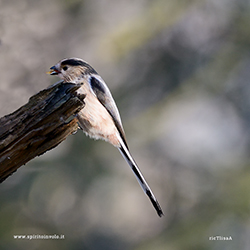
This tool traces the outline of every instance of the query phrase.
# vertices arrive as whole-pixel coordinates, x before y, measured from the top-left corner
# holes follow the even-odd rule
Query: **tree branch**
[[[77,131],[78,128],[77,119],[71,116],[79,112],[84,106],[84,96],[76,94],[76,90],[81,86],[76,84],[59,82],[38,93],[30,98],[28,103],[11,114],[0,118],[0,182],[3,181],[20,167],[35,157],[38,156],[55,147],[63,141],[69,135]]]

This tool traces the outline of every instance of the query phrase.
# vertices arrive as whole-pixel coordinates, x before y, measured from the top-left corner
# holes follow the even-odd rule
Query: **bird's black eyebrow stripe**
[[[86,63],[80,60],[74,59],[66,59],[68,60],[64,60],[62,63],[62,65],[79,66],[86,66]]]
[[[97,74],[97,72],[87,63],[83,61],[75,59],[68,59],[64,60],[61,64],[62,66],[66,65],[73,66],[82,66],[86,68],[87,68],[89,73],[93,73]]]

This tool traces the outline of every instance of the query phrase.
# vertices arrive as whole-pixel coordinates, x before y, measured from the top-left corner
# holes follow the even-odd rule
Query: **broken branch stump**
[[[28,103],[11,114],[0,118],[0,182],[3,181],[20,167],[35,157],[38,156],[55,147],[63,141],[69,135],[77,131],[78,128],[77,119],[71,116],[78,113],[84,106],[84,96],[81,96],[75,92],[81,86],[70,83],[59,82],[41,91],[30,98]]]

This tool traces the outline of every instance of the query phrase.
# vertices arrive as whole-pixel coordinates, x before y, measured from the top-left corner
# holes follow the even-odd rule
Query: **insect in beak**
[[[49,69],[51,70],[45,73],[52,75],[56,75],[61,72],[54,66],[53,66]]]

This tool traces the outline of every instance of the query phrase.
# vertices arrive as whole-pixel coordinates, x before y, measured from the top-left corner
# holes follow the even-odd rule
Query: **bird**
[[[148,196],[159,217],[164,216],[163,211],[160,205],[141,172],[137,164],[131,154],[127,143],[120,115],[117,106],[108,87],[104,81],[94,68],[80,58],[73,57],[71,58],[66,58],[60,61],[50,68],[49,75],[56,75],[65,82],[69,82],[75,84],[81,84],[81,86],[78,90],[78,93],[86,96],[84,100],[85,104],[84,108],[79,111],[76,116],[80,127],[88,137],[95,139],[101,139],[110,143],[118,149],[131,168],[145,194]]]

